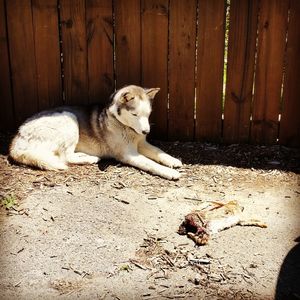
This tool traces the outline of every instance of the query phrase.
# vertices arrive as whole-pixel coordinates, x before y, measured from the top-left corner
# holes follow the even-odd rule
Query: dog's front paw
[[[181,176],[181,174],[177,171],[173,169],[168,169],[162,176],[167,179],[172,180],[178,180]]]
[[[172,166],[173,168],[177,168],[182,167],[182,162],[180,160],[173,157],[172,158]]]
[[[164,161],[161,163],[163,163],[167,166],[171,168],[178,168],[182,166],[182,162],[180,160],[168,155],[169,156],[165,157]]]

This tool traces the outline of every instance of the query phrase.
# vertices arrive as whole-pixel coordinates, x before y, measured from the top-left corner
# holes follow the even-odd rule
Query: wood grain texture
[[[34,113],[38,111],[38,101],[36,67],[35,59],[34,38],[32,19],[32,9],[30,0],[25,0],[21,1],[15,0],[9,0],[11,1],[6,1],[9,44],[10,62],[11,62],[12,82],[15,112],[16,123],[18,125]]]
[[[37,76],[38,106],[39,110],[43,110],[52,107],[58,106],[62,104],[62,91],[61,84],[62,80],[61,73],[60,50],[59,41],[59,29],[57,0],[32,0],[33,19],[34,31],[36,64]]]
[[[197,1],[193,0],[184,1],[178,0],[171,0],[170,3],[169,51],[169,139],[189,140],[193,140],[194,136],[194,113],[195,91],[195,73],[196,23]]]
[[[0,0],[0,54],[1,52],[0,59],[0,64],[1,68],[0,77],[0,102],[1,106],[0,115],[0,130],[12,130],[14,127],[14,112],[12,96],[11,92],[10,73],[9,59],[8,48],[7,34],[6,21],[5,23],[6,18],[5,5],[4,0]]]
[[[225,4],[223,0],[213,0],[209,1],[203,0],[199,0],[199,17],[198,37],[197,76],[197,93],[196,116],[196,130],[195,135],[197,140],[211,140],[218,141],[221,137],[222,113],[223,68],[224,60],[225,20]]]
[[[86,18],[85,17],[86,13],[85,8],[85,0],[60,0],[60,6],[62,29],[63,68],[64,70],[64,82],[65,100],[67,104],[77,104],[88,103],[88,77],[87,54]]]
[[[91,103],[98,102],[107,102],[111,93],[114,91],[113,57],[113,21],[112,0],[86,0],[87,47],[88,59],[88,71],[89,93],[89,100]]]
[[[232,0],[230,7],[230,16],[228,54],[226,93],[224,112],[224,118],[223,135],[225,143],[241,143],[249,141],[251,108],[255,58],[256,40],[257,25],[258,19],[258,0]]]
[[[258,42],[258,48],[255,81],[255,91],[254,96],[252,117],[251,138],[252,142],[258,144],[271,144],[276,143],[278,132],[278,120],[281,97],[281,89],[283,74],[284,53],[285,51],[289,0],[263,0],[260,5],[259,31]]]
[[[142,3],[142,85],[145,87],[160,87],[160,91],[156,96],[153,103],[153,111],[150,120],[152,124],[151,131],[151,137],[162,139],[167,139],[168,129],[168,80],[167,82],[168,70],[168,0],[143,0]]]
[[[286,61],[287,61],[284,85],[283,108],[280,125],[280,130],[279,143],[285,145],[295,147],[300,147],[300,29],[300,2],[297,0],[291,0],[289,28],[288,31],[288,37]]]
[[[115,20],[115,30],[116,46],[115,50],[116,60],[116,80],[118,88],[132,84],[141,85],[141,21],[140,12],[141,14],[140,0],[114,0]]]
[[[300,0],[230,0],[230,16],[228,62],[223,129],[222,134],[222,106],[225,15],[225,0],[4,0],[0,0],[0,104],[0,129],[11,130],[37,111],[62,104],[82,104],[94,102],[105,102],[114,89],[130,84],[161,88],[154,101],[151,119],[153,137],[161,139],[223,141],[231,143],[275,144],[279,141],[283,145],[300,147],[300,89],[299,34]]]

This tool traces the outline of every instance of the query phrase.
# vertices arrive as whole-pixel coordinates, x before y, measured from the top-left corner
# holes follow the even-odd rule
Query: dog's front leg
[[[148,158],[134,150],[133,151],[132,149],[122,156],[120,160],[124,163],[128,164],[145,171],[162,177],[171,180],[175,180],[179,179],[180,175],[181,174],[177,171],[173,169],[163,166]]]
[[[145,140],[138,145],[138,151],[145,156],[155,161],[163,164],[169,167],[174,168],[180,167],[182,166],[182,162],[180,160],[173,157],[169,155],[157,147],[154,146],[150,144]]]

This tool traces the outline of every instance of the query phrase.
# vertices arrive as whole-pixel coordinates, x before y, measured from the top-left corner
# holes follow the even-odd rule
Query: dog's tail
[[[46,170],[64,170],[68,168],[65,162],[60,157],[56,155],[50,150],[45,147],[41,146],[37,147],[27,146],[29,147],[24,147],[24,145],[19,145],[23,142],[19,140],[17,136],[12,142],[10,146],[9,153],[10,158],[15,162]]]

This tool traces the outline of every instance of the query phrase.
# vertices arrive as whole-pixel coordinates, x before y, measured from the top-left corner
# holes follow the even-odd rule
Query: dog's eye
[[[132,113],[133,116],[137,116],[137,114],[136,113]]]

